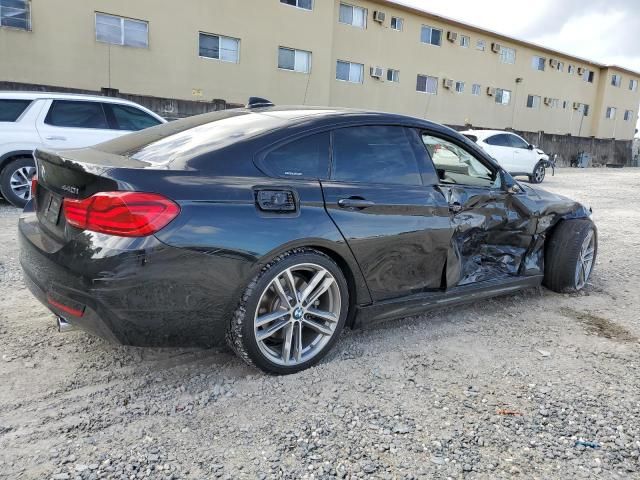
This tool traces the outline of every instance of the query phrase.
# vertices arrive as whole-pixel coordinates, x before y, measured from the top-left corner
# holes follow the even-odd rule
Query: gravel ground
[[[246,366],[226,350],[140,349],[113,346],[80,332],[57,334],[51,314],[32,298],[22,283],[16,241],[16,210],[0,202],[0,479],[194,478],[455,478],[477,479],[526,478],[640,478],[640,296],[637,291],[640,274],[640,170],[560,170],[544,187],[592,205],[600,232],[600,256],[590,286],[580,295],[558,295],[541,289],[386,324],[371,330],[347,332],[323,364],[299,374],[282,378],[265,376]]]

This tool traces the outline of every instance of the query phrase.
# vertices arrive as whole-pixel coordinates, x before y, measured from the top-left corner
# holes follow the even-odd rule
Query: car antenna
[[[268,100],[260,97],[250,97],[248,103],[247,102],[246,108],[251,109],[258,108],[271,107],[275,106],[275,104]]]

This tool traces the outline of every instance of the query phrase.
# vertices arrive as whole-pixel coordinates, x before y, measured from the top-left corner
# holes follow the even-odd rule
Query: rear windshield
[[[94,149],[108,153],[125,156],[156,165],[168,163],[175,160],[185,161],[195,157],[233,144],[271,130],[285,124],[285,120],[262,114],[239,109],[204,114],[160,125],[131,134],[97,145]]]
[[[13,99],[2,99],[0,102],[0,122],[15,122],[22,114],[32,102],[31,100]]]

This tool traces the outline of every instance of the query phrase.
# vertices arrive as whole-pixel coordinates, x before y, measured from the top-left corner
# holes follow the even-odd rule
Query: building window
[[[638,89],[638,81],[636,80],[630,80],[629,86],[629,90],[636,92]]]
[[[559,108],[560,106],[560,100],[555,98],[552,98],[550,102],[550,107],[553,108]]]
[[[455,91],[458,93],[464,93],[465,87],[465,82],[459,81],[457,81],[455,85]]]
[[[564,66],[565,66],[564,62],[558,62],[557,69],[558,71],[563,72],[564,72]]]
[[[26,30],[31,30],[30,0],[0,0],[0,26]]]
[[[501,46],[500,49],[500,59],[501,63],[506,64],[515,64],[516,58],[516,50],[512,48]]]
[[[387,81],[397,83],[399,83],[399,74],[400,74],[399,70],[391,69],[387,69]]]
[[[472,87],[472,95],[477,96],[479,96],[481,93],[481,85],[479,84],[473,84]]]
[[[569,102],[565,100],[564,102],[563,100],[562,107],[563,109],[567,109],[568,107]]]
[[[585,117],[588,116],[590,108],[589,105],[585,104],[582,104],[581,107],[582,112]]]
[[[442,30],[438,29],[428,26],[423,25],[421,29],[421,42],[425,44],[429,44],[437,46],[441,46],[442,36]]]
[[[461,35],[460,38],[460,46],[464,48],[469,48],[470,44],[470,38],[469,36]]]
[[[567,71],[569,74],[573,74],[575,73],[575,69],[574,65],[569,65],[567,69]]]
[[[364,75],[364,65],[360,64],[342,61],[338,61],[337,64],[336,79],[342,81],[353,83],[363,83]]]
[[[201,57],[210,58],[232,63],[239,63],[239,39],[210,34],[200,33],[199,36],[199,54]]]
[[[595,78],[595,72],[590,70],[585,70],[583,77],[583,80],[589,83],[593,83]]]
[[[476,43],[476,50],[481,51],[485,51],[486,49],[486,41],[484,40],[478,40]]]
[[[626,110],[624,116],[624,121],[632,121],[633,113],[634,112],[630,110]]]
[[[510,103],[511,95],[511,91],[502,89],[496,89],[496,93],[495,98],[496,103],[503,105],[509,105]]]
[[[526,103],[527,108],[532,108],[530,109],[536,108],[536,109],[540,107],[541,97],[536,95],[528,95],[527,104]]]
[[[544,71],[545,69],[546,59],[542,57],[534,56],[532,60],[532,66],[534,70]]]
[[[341,3],[340,5],[339,18],[339,22],[345,24],[353,26],[362,29],[366,28],[367,10],[363,8],[349,5]]]
[[[96,41],[118,45],[142,48],[148,47],[148,23],[144,21],[130,19],[101,13],[96,13]]]
[[[299,8],[307,10],[312,10],[313,8],[313,0],[280,0],[280,4],[281,3]]]
[[[416,91],[436,95],[438,87],[438,78],[424,75],[417,75],[417,84]]]
[[[301,73],[309,73],[311,66],[311,52],[299,50],[283,47],[279,47],[278,58],[278,68],[285,70],[293,71]]]
[[[391,29],[398,31],[402,31],[403,29],[404,21],[402,18],[396,17],[392,17],[391,20]]]
[[[622,78],[620,75],[614,74],[613,73],[611,81],[611,85],[615,87],[620,87],[622,83]]]
[[[607,107],[606,114],[606,118],[609,119],[615,119],[617,111],[618,110],[614,107]]]

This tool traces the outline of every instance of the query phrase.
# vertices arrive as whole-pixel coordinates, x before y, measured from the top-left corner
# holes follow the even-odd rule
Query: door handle
[[[55,141],[66,141],[67,139],[66,137],[60,136],[49,136],[44,138],[46,138],[46,140]]]
[[[338,201],[338,205],[342,208],[364,209],[370,207],[375,206],[375,202],[370,201],[360,198],[348,198],[346,199],[342,199]]]

